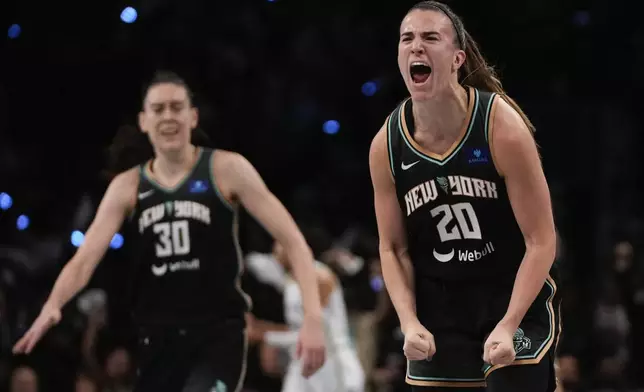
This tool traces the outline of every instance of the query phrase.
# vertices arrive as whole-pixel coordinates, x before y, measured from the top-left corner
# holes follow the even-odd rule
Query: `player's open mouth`
[[[179,133],[179,128],[176,126],[164,126],[159,129],[160,132],[159,133],[164,136],[173,136]]]
[[[432,71],[431,67],[426,63],[415,61],[410,66],[410,74],[412,81],[416,84],[421,84],[425,83],[428,79]]]

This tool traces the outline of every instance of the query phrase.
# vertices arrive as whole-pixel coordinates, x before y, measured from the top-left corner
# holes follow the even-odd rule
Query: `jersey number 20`
[[[154,233],[159,235],[159,241],[156,245],[156,257],[167,257],[175,255],[187,255],[190,251],[189,225],[187,220],[180,220],[178,221],[156,223],[153,227]]]
[[[441,205],[434,208],[430,211],[433,218],[439,215],[443,215],[437,225],[439,236],[442,242],[465,239],[482,239],[482,236],[479,223],[475,211],[470,203],[459,203],[451,205]],[[449,231],[447,227],[454,219],[456,216],[456,223]]]

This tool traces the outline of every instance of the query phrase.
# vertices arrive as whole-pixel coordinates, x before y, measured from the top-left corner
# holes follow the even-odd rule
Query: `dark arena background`
[[[127,236],[118,234],[87,288],[65,307],[62,322],[48,333],[30,356],[12,356],[11,347],[37,316],[59,272],[81,242],[105,189],[106,148],[121,125],[136,125],[143,83],[159,68],[178,72],[194,90],[202,127],[216,146],[245,154],[296,219],[319,259],[331,265],[341,277],[355,342],[360,349],[370,392],[409,391],[404,382],[405,364],[398,321],[382,284],[368,159],[369,143],[395,105],[407,95],[396,61],[399,23],[413,1],[230,0],[147,0],[92,2],[9,0],[0,5],[0,26],[5,33],[0,49],[0,387],[8,391],[128,391],[136,368],[135,344],[127,309]],[[553,200],[559,239],[558,261],[563,269],[563,334],[558,358],[560,391],[644,391],[644,207],[641,185],[644,180],[642,104],[644,81],[644,26],[633,2],[567,0],[488,1],[456,0],[451,2],[489,61],[497,67],[506,88],[533,120]],[[259,345],[251,345],[244,392],[280,391],[287,355],[264,352]],[[283,323],[281,293],[247,273],[242,284],[254,301],[255,316]],[[245,214],[241,223],[243,252],[270,252],[270,237]],[[342,264],[352,257],[363,260],[358,271]]]

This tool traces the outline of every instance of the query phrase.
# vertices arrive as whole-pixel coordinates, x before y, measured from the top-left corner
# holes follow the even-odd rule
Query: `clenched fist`
[[[436,347],[434,337],[420,322],[417,321],[412,324],[405,327],[404,334],[404,343],[403,350],[405,355],[408,360],[424,360],[432,358],[436,351]]]
[[[515,360],[515,353],[513,341],[514,331],[499,323],[491,333],[484,344],[484,352],[483,361],[491,365],[509,365]]]

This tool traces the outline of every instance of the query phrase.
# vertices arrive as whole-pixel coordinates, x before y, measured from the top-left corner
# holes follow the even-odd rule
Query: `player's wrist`
[[[303,318],[306,320],[317,322],[323,320],[323,312],[319,296],[313,296],[309,302],[305,303],[304,310],[303,308],[304,313]]]
[[[419,320],[418,319],[415,315],[411,315],[404,317],[400,317],[400,322],[401,330],[405,335],[407,332],[407,330],[415,325],[420,324]]]
[[[309,322],[318,323],[322,322],[323,320],[323,314],[321,309],[317,310],[313,310],[305,311],[304,316],[304,320]]]
[[[51,298],[47,300],[43,306],[42,310],[44,311],[45,310],[56,311],[60,312],[62,308],[60,301],[56,301],[58,300]]]
[[[510,314],[506,314],[499,322],[498,325],[509,331],[515,332],[518,329],[521,322],[521,319],[515,315]]]

